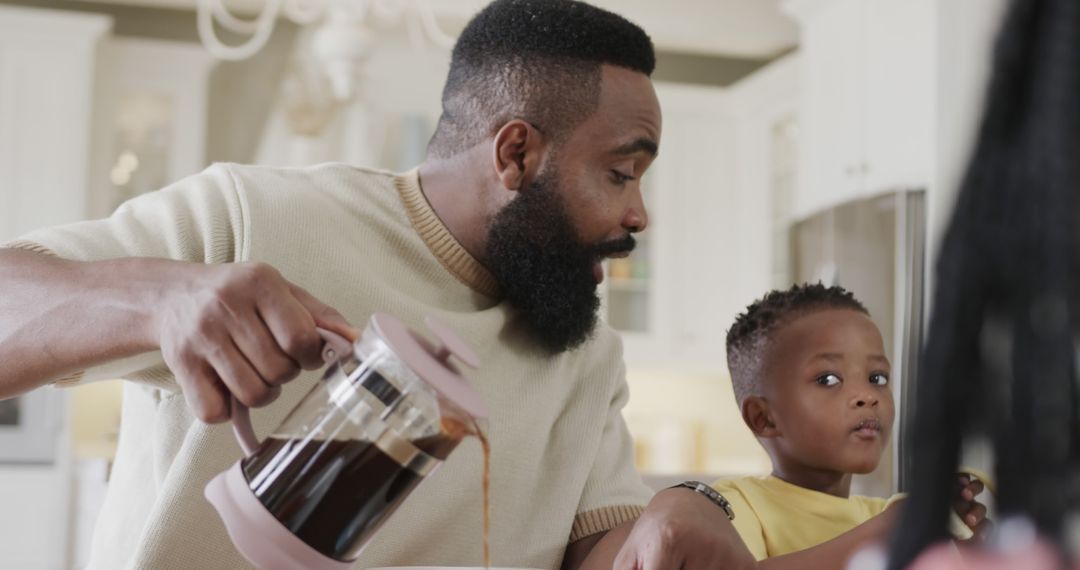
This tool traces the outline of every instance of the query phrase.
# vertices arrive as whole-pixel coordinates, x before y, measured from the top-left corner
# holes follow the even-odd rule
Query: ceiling
[[[641,25],[649,33],[659,50],[709,55],[758,59],[769,59],[794,46],[797,40],[797,30],[793,22],[780,11],[778,0],[589,0],[594,4],[619,13]],[[428,0],[442,18],[449,21],[464,21],[487,2],[487,0]],[[192,10],[198,0],[93,0],[97,2]],[[266,0],[230,0],[229,5],[239,10],[257,10]]]

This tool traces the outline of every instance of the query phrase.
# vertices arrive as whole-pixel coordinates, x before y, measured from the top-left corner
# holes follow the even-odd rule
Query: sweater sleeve
[[[96,261],[126,257],[155,257],[203,263],[222,263],[243,260],[245,244],[245,212],[230,170],[226,165],[215,165],[200,173],[186,178],[160,190],[142,195],[125,202],[110,217],[36,230],[0,247],[23,249],[77,261]],[[69,385],[97,379],[126,378],[137,372],[148,372],[151,383],[167,385],[171,376],[164,367],[159,353],[148,353],[108,363],[54,380],[55,385]]]
[[[613,356],[618,365],[612,365],[615,379],[607,410],[599,447],[582,494],[569,541],[573,542],[596,533],[607,531],[639,517],[653,494],[643,481],[635,466],[633,441],[621,412],[629,398],[629,394],[620,345]]]

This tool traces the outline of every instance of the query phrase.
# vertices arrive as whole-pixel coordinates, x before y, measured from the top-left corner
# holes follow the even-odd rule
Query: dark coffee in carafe
[[[368,538],[422,479],[421,475],[388,455],[371,441],[312,440],[268,438],[256,453],[243,461],[242,468],[251,490],[272,515],[302,540],[325,555],[341,561],[354,560]],[[449,433],[411,441],[418,449],[437,459],[444,459],[458,443]]]

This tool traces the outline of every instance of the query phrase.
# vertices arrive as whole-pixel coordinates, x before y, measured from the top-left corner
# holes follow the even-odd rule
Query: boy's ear
[[[782,435],[779,429],[775,424],[768,401],[759,396],[747,396],[743,402],[742,407],[742,415],[745,423],[757,437],[764,438],[774,438]]]
[[[520,119],[515,119],[502,126],[494,137],[492,157],[496,173],[503,187],[512,191],[520,190],[527,181],[535,177],[538,171],[545,142],[542,134],[532,124]]]

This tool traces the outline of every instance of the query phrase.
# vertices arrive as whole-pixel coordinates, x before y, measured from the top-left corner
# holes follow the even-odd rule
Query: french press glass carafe
[[[451,358],[474,368],[480,364],[474,351],[447,327],[429,318],[426,325],[435,338],[432,342],[388,314],[374,314],[360,339],[353,344],[332,333],[319,329],[326,342],[323,358],[332,363],[322,378],[270,436],[260,443],[253,433],[247,409],[233,400],[232,425],[247,456],[209,482],[204,493],[220,514],[237,549],[253,564],[267,570],[283,568],[348,569],[372,536],[416,486],[449,455],[472,429],[476,419],[487,417],[487,407],[477,392],[468,384]]]

